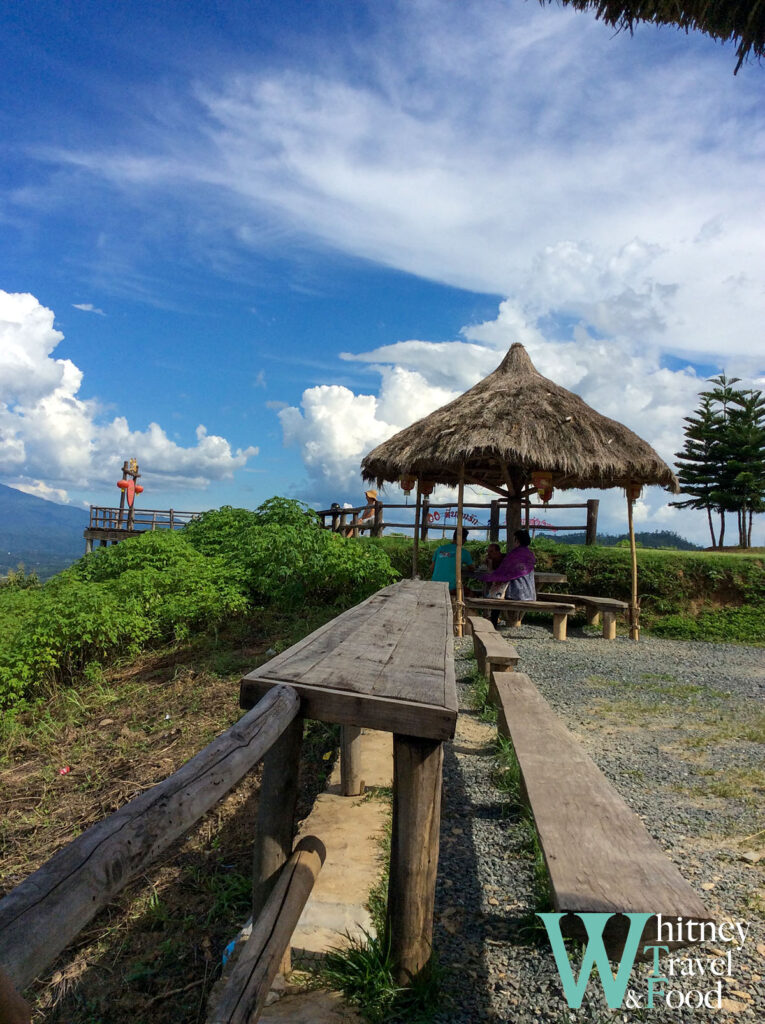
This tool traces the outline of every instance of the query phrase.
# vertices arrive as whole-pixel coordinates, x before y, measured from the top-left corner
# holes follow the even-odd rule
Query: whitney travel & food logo
[[[579,1009],[595,966],[609,1008],[652,1009],[659,998],[673,1009],[684,1007],[718,1009],[722,1007],[722,978],[732,978],[734,972],[733,943],[743,947],[750,928],[748,921],[720,922],[667,919],[648,913],[626,913],[629,929],[617,971],[613,972],[606,949],[603,933],[608,921],[615,915],[607,913],[577,913],[585,927],[587,938],[578,978],[574,976],[561,931],[560,921],[564,913],[538,913],[546,928],[567,1002],[571,1009]],[[647,922],[655,917],[657,925],[656,942],[642,945],[642,954],[651,959],[651,970],[641,981],[641,986],[633,989],[628,986]],[[670,955],[671,944],[695,944],[706,941],[729,944],[727,954],[708,959]],[[718,979],[711,988],[703,988],[704,980]]]

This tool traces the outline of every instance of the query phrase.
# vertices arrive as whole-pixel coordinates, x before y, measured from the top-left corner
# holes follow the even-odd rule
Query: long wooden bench
[[[567,625],[568,616],[575,614],[575,604],[539,600],[533,601],[518,601],[502,599],[484,598],[467,598],[465,602],[467,610],[480,609],[498,610],[503,615],[511,626],[519,626],[524,612],[532,611],[553,614],[553,635],[556,640],[566,641]]]
[[[515,668],[519,660],[519,654],[515,647],[508,643],[494,628],[490,620],[479,616],[468,616],[468,627],[473,637],[474,649],[479,670],[490,680],[494,669]]]
[[[612,640],[616,638],[616,614],[628,612],[629,605],[625,602],[614,599],[594,596],[550,593],[543,593],[538,595],[539,600],[554,602],[567,602],[573,604],[577,607],[582,607],[586,610],[588,624],[598,625],[602,613],[603,619],[603,637]]]
[[[561,919],[563,933],[578,939],[587,939],[580,919],[571,915],[592,912],[615,914],[650,912],[653,916],[646,924],[641,945],[656,940],[657,926],[655,915],[672,920],[712,921],[703,903],[647,831],[639,817],[626,804],[525,674],[494,672],[493,681],[498,700],[498,730],[512,742],[520,767],[523,785],[549,873],[555,912],[570,915]],[[619,957],[626,937],[628,919],[616,916],[610,920],[604,934],[610,957]]]

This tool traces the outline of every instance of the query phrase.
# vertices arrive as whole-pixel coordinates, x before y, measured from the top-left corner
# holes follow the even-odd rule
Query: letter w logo
[[[565,915],[551,912],[538,914],[545,926],[549,937],[568,1006],[575,1009],[580,1007],[594,964],[597,968],[608,1005],[613,1010],[621,1007],[644,927],[652,915],[648,913],[629,913],[625,915],[630,920],[629,931],[617,974],[613,974],[603,940],[603,932],[606,924],[613,915],[606,913],[583,913],[578,915],[584,924],[588,938],[578,980],[574,977],[560,929],[560,919]]]

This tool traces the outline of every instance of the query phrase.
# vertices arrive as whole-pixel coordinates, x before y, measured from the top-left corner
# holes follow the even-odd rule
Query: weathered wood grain
[[[44,970],[106,903],[234,786],[254,766],[272,746],[299,713],[299,697],[287,687],[278,687],[173,775],[95,825],[69,844],[0,901],[0,961],[21,989]]]
[[[208,1024],[249,1024],[258,1020],[270,988],[299,919],[326,856],[326,851],[322,842],[314,836],[307,836],[300,841],[282,871],[261,913],[254,922],[252,932],[240,954],[230,978],[214,1010],[208,1017]]]
[[[253,849],[252,917],[254,921],[261,912],[292,850],[295,831],[295,813],[298,795],[299,768],[303,734],[303,716],[298,715],[265,755]]]
[[[497,632],[480,631],[473,636],[474,649],[479,670],[489,678],[493,669],[515,667],[519,660],[519,654],[515,647],[510,644]]]
[[[400,984],[408,984],[426,965],[431,955],[433,918],[438,857],[442,782],[443,748],[441,742],[394,734],[394,774],[391,852],[386,925],[394,961],[395,980]]]
[[[562,913],[602,912],[616,914],[643,912],[693,920],[711,920],[702,901],[648,833],[645,827],[557,717],[528,677],[523,673],[494,673],[494,680],[500,703],[499,731],[512,740],[550,876],[555,910]],[[620,951],[626,919],[615,918],[606,939],[612,951]],[[575,937],[581,937],[581,921],[563,918],[564,927]],[[656,936],[656,924],[653,918],[646,928],[646,936]]]
[[[408,580],[384,589],[242,679],[241,705],[248,706],[270,685],[285,681],[296,688],[304,702],[304,714],[321,720],[440,738],[452,735],[457,711],[451,631],[451,606],[446,585],[423,580]],[[348,696],[343,708],[342,693]]]
[[[343,796],[357,796],[363,794],[364,784],[362,776],[362,751],[361,728],[353,726],[343,726],[341,730],[341,747],[340,758],[341,780],[341,792]]]

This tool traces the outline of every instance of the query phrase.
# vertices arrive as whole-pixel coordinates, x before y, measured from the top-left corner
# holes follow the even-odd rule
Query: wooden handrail
[[[300,699],[290,686],[277,686],[231,727],[170,776],[76,838],[0,901],[0,961],[21,990],[43,971],[106,903],[227,793],[266,753],[300,712]]]
[[[258,1020],[274,978],[277,973],[294,931],[326,856],[324,844],[315,836],[307,836],[300,841],[282,870],[277,882],[262,911],[253,925],[252,932],[240,954],[233,971],[215,1008],[208,1018],[208,1024],[248,1024]]]

